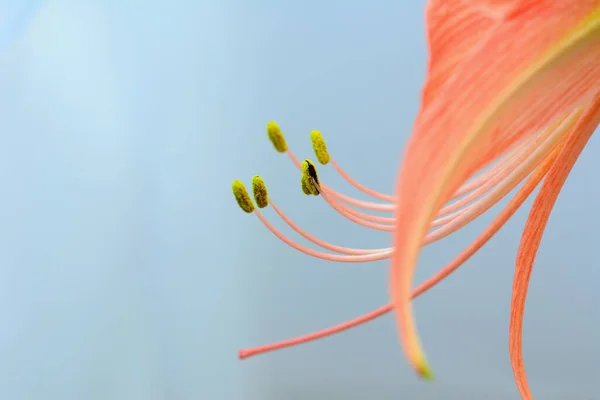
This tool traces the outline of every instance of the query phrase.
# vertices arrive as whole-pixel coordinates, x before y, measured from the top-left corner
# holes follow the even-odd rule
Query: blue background
[[[438,380],[434,385],[418,382],[403,357],[391,315],[327,340],[239,362],[236,350],[318,330],[368,311],[387,302],[387,263],[337,264],[309,258],[278,241],[252,216],[241,213],[231,196],[231,181],[240,178],[249,184],[253,174],[263,175],[272,199],[301,226],[324,240],[353,247],[387,247],[389,235],[355,226],[332,211],[321,199],[301,194],[298,173],[286,157],[275,152],[265,136],[265,122],[276,119],[284,129],[290,147],[301,157],[313,157],[308,132],[320,128],[335,159],[360,182],[391,194],[400,157],[417,109],[426,63],[422,1],[316,1],[230,0],[128,1],[52,0],[44,2],[0,0],[0,183],[0,398],[12,400],[205,399],[225,400],[368,399],[518,399],[508,358],[507,337],[511,286],[516,250],[531,201],[462,270],[415,302],[419,330]],[[600,399],[597,386],[599,346],[597,238],[600,193],[597,178],[599,142],[593,138],[569,178],[549,223],[535,267],[526,310],[524,341],[526,365],[534,394],[541,399]],[[417,276],[421,282],[461,251],[493,218],[504,202],[457,234],[424,249]],[[345,193],[355,193],[330,167],[321,167],[321,179]],[[285,226],[269,209],[265,214],[280,228]]]

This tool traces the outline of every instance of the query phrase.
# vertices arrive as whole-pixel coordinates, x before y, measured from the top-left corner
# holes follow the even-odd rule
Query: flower
[[[304,253],[327,260],[342,262],[365,262],[390,258],[390,304],[347,323],[310,335],[239,353],[243,357],[304,342],[341,331],[393,310],[397,322],[400,341],[410,363],[419,375],[430,380],[433,376],[420,343],[411,306],[411,299],[429,289],[459,267],[500,229],[538,185],[543,181],[528,218],[517,254],[512,296],[509,335],[509,352],[518,389],[524,399],[532,399],[525,374],[521,346],[522,322],[529,278],[545,226],[558,195],[573,165],[600,122],[600,0],[429,0],[426,11],[427,31],[430,53],[427,78],[423,88],[420,108],[400,166],[394,195],[378,193],[355,181],[330,157],[322,135],[316,131],[310,134],[317,160],[325,165],[330,163],[352,185],[384,203],[364,202],[335,191],[319,180],[315,165],[309,159],[300,163],[288,147],[282,132],[276,123],[270,122],[267,127],[268,135],[277,151],[287,154],[302,172],[301,187],[305,194],[321,196],[340,214],[365,227],[392,232],[393,247],[378,249],[351,249],[327,243],[305,232],[288,218],[271,200],[267,202],[293,230],[319,246],[339,254],[325,253],[301,246],[275,229],[260,212],[242,202],[239,206],[254,213],[279,239]],[[475,241],[437,274],[412,291],[413,279],[421,248],[454,232],[482,214],[524,181],[523,185],[497,217]],[[380,217],[355,209],[393,212],[393,217]]]

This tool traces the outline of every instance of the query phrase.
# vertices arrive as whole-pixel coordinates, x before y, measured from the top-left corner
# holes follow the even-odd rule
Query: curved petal
[[[390,274],[390,292],[403,347],[413,367],[423,376],[429,376],[430,371],[418,338],[410,301],[414,272],[420,251],[420,244],[434,216],[457,188],[477,171],[497,158],[516,142],[528,137],[554,121],[576,110],[591,100],[599,88],[600,78],[600,4],[597,0],[570,2],[568,9],[554,1],[538,1],[531,8],[522,10],[511,19],[495,24],[483,42],[456,67],[451,79],[440,88],[434,100],[421,109],[416,119],[411,138],[401,165],[396,187],[396,225],[393,238],[394,248]]]
[[[427,81],[423,88],[421,108],[426,108],[434,101],[441,88],[448,82],[457,67],[476,47],[487,35],[495,22],[491,17],[485,14],[477,7],[462,0],[429,0],[426,10],[427,30],[427,37],[430,49],[430,56],[428,62]]]
[[[511,362],[518,388],[524,400],[532,399],[525,372],[522,353],[522,323],[528,286],[534,262],[548,219],[562,187],[576,161],[589,139],[600,122],[600,95],[594,102],[587,108],[547,175],[534,202],[527,221],[521,240],[517,257],[512,294],[509,336],[509,350]]]
[[[462,0],[479,9],[483,13],[505,20],[516,16],[542,4],[547,7],[548,4],[557,3],[557,0]]]

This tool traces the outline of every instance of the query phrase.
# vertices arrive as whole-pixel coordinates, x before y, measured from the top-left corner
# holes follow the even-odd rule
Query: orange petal
[[[600,95],[595,100],[585,111],[547,175],[534,202],[524,229],[517,257],[512,293],[509,338],[509,350],[511,362],[518,388],[524,400],[532,398],[527,381],[523,362],[522,349],[522,326],[524,310],[528,286],[533,265],[547,221],[561,189],[578,157],[600,122]]]
[[[457,66],[482,40],[490,30],[495,22],[492,18],[482,13],[480,9],[462,0],[429,0],[426,11],[427,34],[430,51],[430,56],[428,64],[428,78],[422,92],[422,108],[426,108],[436,97],[439,91],[451,77]]]
[[[421,106],[425,108],[434,100],[440,89],[451,77],[457,66],[477,48],[482,46],[486,37],[498,23],[504,23],[510,18],[516,18],[521,14],[537,10],[541,7],[547,8],[551,7],[561,9],[565,7],[564,2],[552,0],[429,0],[426,8],[427,36],[430,52],[428,67],[427,81],[423,89]],[[594,4],[593,0],[586,3]]]
[[[496,16],[497,17],[505,19],[515,16],[526,11],[532,7],[536,6],[542,3],[552,2],[553,0],[548,1],[532,0],[462,0],[465,2],[487,14]]]
[[[397,223],[394,235],[394,248],[390,276],[390,290],[402,344],[412,365],[423,377],[430,374],[417,334],[410,302],[410,294],[421,242],[433,217],[459,186],[475,172],[501,155],[513,144],[530,136],[557,119],[571,113],[591,100],[600,87],[600,1],[570,1],[567,9],[562,1],[549,1],[526,2],[529,7],[521,9],[510,18],[494,25],[486,36],[454,69],[451,78],[438,88],[435,98],[421,107],[401,166],[396,188]],[[434,26],[435,21],[428,21],[428,25]]]

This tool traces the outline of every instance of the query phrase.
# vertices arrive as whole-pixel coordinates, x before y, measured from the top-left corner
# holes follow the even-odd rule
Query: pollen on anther
[[[308,195],[312,195],[317,196],[319,195],[319,191],[316,187],[313,182],[313,179],[307,174],[303,174],[301,178],[301,184],[303,192]]]
[[[254,205],[246,189],[244,184],[239,180],[235,180],[232,184],[232,190],[237,203],[242,210],[247,213],[252,213],[255,209]]]
[[[255,201],[258,207],[262,209],[268,206],[268,194],[266,186],[262,178],[258,175],[253,177],[252,182],[252,189]]]
[[[314,179],[314,180],[317,185],[320,184],[316,168],[313,162],[308,159],[305,159],[302,163],[301,165],[303,174],[307,175]]]
[[[327,165],[329,163],[330,159],[326,144],[322,136],[320,131],[315,130],[310,133],[310,136],[313,148],[318,161],[323,165]]]
[[[287,144],[283,134],[280,128],[276,122],[271,121],[267,123],[267,135],[269,139],[275,148],[278,152],[282,153],[288,150]]]
[[[312,194],[306,182],[305,175],[302,175],[301,182],[301,186],[302,190],[305,195],[310,195]]]

